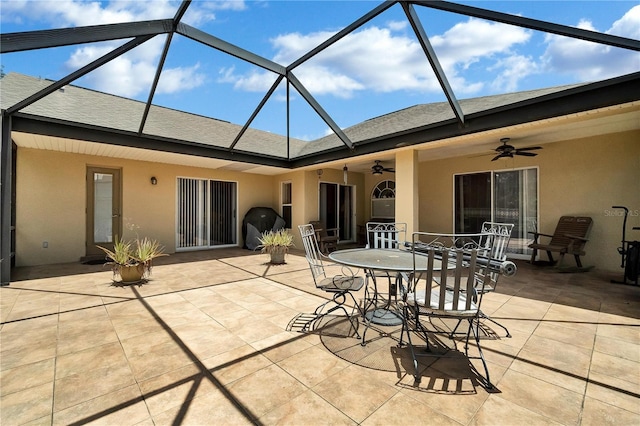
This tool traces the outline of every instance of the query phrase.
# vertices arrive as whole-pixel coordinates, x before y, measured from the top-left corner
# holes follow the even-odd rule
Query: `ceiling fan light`
[[[375,175],[381,175],[383,174],[381,170],[377,169],[373,170],[372,174]]]

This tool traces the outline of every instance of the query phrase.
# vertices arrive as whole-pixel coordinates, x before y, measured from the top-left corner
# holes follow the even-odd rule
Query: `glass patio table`
[[[407,279],[414,271],[414,259],[413,252],[408,250],[394,249],[364,248],[333,251],[328,257],[334,262],[348,266],[363,269],[367,271],[384,271],[396,277],[396,288],[401,287],[403,276]],[[402,324],[402,316],[391,304],[391,296],[384,307],[377,307],[378,294],[377,283],[373,275],[374,291],[373,299],[370,305],[375,308],[366,312],[366,320],[376,324],[389,326]],[[426,271],[427,267],[426,254],[415,254],[426,259],[415,264],[415,271]],[[434,267],[439,270],[441,266],[439,259],[434,259]]]

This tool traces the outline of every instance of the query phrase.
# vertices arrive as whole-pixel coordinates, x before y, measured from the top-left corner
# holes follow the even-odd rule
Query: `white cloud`
[[[18,16],[26,16],[33,21],[43,21],[55,28],[63,27],[95,25],[172,18],[175,14],[180,1],[172,0],[137,1],[119,0],[106,3],[71,0],[43,1],[22,1],[3,1],[3,21],[5,15]],[[95,89],[123,96],[135,97],[148,91],[153,80],[166,36],[157,36],[140,46],[93,71],[83,78]],[[198,87],[204,83],[205,75],[198,71],[200,64],[169,68],[164,67],[158,87],[158,93],[173,93]],[[75,49],[65,64],[70,71],[74,71],[109,52],[124,42],[122,40],[81,46]],[[184,18],[191,23],[200,23],[215,19],[214,10],[242,10],[245,6],[244,1],[215,1],[211,2],[195,2],[189,9],[190,15]]]
[[[495,65],[489,68],[489,71],[495,71],[499,73],[493,81],[491,85],[494,91],[504,93],[517,91],[519,82],[524,78],[532,74],[539,72],[540,68],[531,57],[519,55],[513,55],[501,60],[497,61]]]
[[[404,91],[421,92],[439,92],[441,89],[420,45],[414,36],[405,34],[407,23],[391,21],[384,27],[372,26],[350,34],[295,69],[294,73],[313,95],[329,94],[341,98],[349,98],[361,91],[386,92]],[[530,32],[517,27],[470,19],[456,25],[446,32],[430,39],[449,81],[455,90],[465,94],[478,92],[486,85],[481,81],[469,81],[469,76],[463,73],[473,64],[488,59],[496,77],[493,87],[516,87],[519,80],[537,68],[523,66],[523,57],[510,51],[515,45],[527,43],[531,36]],[[276,51],[273,60],[287,66],[333,35],[333,32],[315,32],[307,34],[295,33],[283,34],[271,40]],[[248,90],[266,90],[267,86],[264,80],[259,77],[266,73],[261,72],[244,75],[226,69],[225,79],[239,89]]]
[[[583,81],[592,81],[604,79],[633,72],[640,70],[640,53],[571,38],[554,35],[548,35],[545,39],[547,46],[546,50],[542,58],[545,65],[549,71],[575,75]],[[613,34],[633,39],[640,39],[640,6],[635,6],[626,13],[620,20],[616,21],[606,33]],[[590,21],[584,20],[577,25],[578,28],[595,31],[594,25]]]
[[[195,65],[190,67],[181,67],[166,69],[162,72],[158,86],[158,93],[175,93],[180,91],[193,89],[203,85],[207,77],[203,74],[196,71],[200,68],[200,64]]]
[[[277,77],[274,73],[252,71],[242,75],[235,74],[235,67],[230,67],[228,68],[222,68],[219,72],[219,77],[216,82],[223,83],[233,83],[234,88],[245,91],[254,92],[266,92],[273,84]]]

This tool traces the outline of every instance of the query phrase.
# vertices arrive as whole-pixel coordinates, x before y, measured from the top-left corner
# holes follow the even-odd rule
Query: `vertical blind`
[[[177,248],[204,248],[225,245],[232,245],[237,243],[236,223],[236,183],[209,180],[185,178],[178,178],[177,209],[178,213],[177,230]]]

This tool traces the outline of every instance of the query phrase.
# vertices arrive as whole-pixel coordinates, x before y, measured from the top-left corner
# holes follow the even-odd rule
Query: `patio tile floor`
[[[0,425],[92,423],[114,425],[212,424],[375,425],[379,424],[526,425],[549,424],[572,425],[638,424],[640,417],[640,287],[611,284],[608,276],[597,272],[565,274],[519,262],[516,276],[502,278],[497,292],[486,295],[483,310],[509,328],[513,337],[506,338],[501,328],[485,321],[489,334],[482,342],[495,390],[488,391],[480,386],[466,357],[428,360],[422,364],[422,382],[415,384],[405,350],[392,344],[398,330],[369,329],[367,338],[374,339],[363,349],[355,338],[334,333],[338,330],[349,330],[348,323],[329,317],[314,332],[302,333],[292,329],[291,320],[300,313],[311,313],[326,295],[315,290],[305,258],[297,250],[288,255],[286,265],[269,266],[267,256],[238,248],[176,254],[158,259],[150,281],[138,286],[113,286],[111,272],[101,265],[64,264],[15,269],[11,285],[0,289]]]

